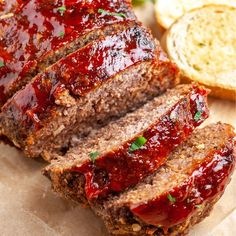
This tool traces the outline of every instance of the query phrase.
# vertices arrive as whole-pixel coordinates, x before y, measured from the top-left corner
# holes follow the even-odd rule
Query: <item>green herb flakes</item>
[[[63,38],[65,36],[65,32],[61,31],[58,33],[58,37]]]
[[[176,198],[171,195],[172,194],[168,194],[167,196],[168,200],[172,203],[175,203],[176,202]]]
[[[58,12],[60,12],[61,15],[63,15],[67,9],[66,10],[66,6],[62,6],[57,8]]]
[[[97,150],[96,152],[92,152],[89,154],[90,158],[91,159],[94,164],[97,158],[100,154]]]
[[[0,61],[0,68],[5,66],[4,62],[2,61]]]
[[[142,137],[138,137],[131,145],[129,149],[130,152],[132,152],[139,149],[143,146],[144,146],[147,141],[147,139],[145,137],[141,136]]]
[[[98,13],[105,15],[114,16],[116,16],[126,18],[126,15],[123,13],[110,12],[103,9],[98,9]]]
[[[199,121],[201,119],[202,113],[203,112],[199,111],[195,114],[194,119],[195,121]]]
[[[202,207],[202,205],[195,205],[195,208],[201,209]]]

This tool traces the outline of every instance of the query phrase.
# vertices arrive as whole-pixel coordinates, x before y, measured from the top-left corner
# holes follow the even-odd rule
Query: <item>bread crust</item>
[[[203,0],[201,1],[197,0],[189,2],[190,1],[171,0],[171,7],[167,0],[158,0],[155,5],[155,14],[157,23],[161,26],[163,30],[169,29],[169,27],[183,15],[187,12],[199,8],[203,7],[207,5],[219,4],[220,5],[232,6],[236,7],[236,5],[235,1],[231,0]]]

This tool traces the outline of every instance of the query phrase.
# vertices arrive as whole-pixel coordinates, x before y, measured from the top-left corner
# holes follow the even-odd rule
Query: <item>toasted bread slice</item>
[[[155,7],[156,17],[158,22],[163,28],[167,29],[179,18],[187,12],[192,10],[198,8],[208,5],[214,4],[221,5],[235,6],[236,8],[236,1],[234,0],[190,0],[192,1],[186,0],[159,0],[155,2]]]
[[[212,91],[211,95],[232,100],[235,100],[236,96],[236,40],[236,32],[235,28],[236,22],[236,8],[227,6],[217,5],[210,5],[196,9],[187,13],[176,22],[172,26],[165,34],[162,39],[162,44],[169,56],[180,68],[183,81],[190,80],[196,81],[209,87]]]

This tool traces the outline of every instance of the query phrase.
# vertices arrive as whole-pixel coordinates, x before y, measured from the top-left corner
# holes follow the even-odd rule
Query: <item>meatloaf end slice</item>
[[[75,148],[69,150],[67,154],[47,168],[45,174],[51,178],[53,187],[56,191],[62,193],[66,197],[78,202],[85,204],[89,201],[93,201],[101,198],[105,198],[110,194],[118,193],[137,184],[142,179],[156,171],[166,160],[170,152],[188,137],[196,126],[200,125],[208,116],[208,111],[206,99],[207,92],[204,88],[188,85],[181,85],[176,88],[169,91],[163,96],[156,98],[137,110],[116,121],[112,122],[105,127],[99,130],[95,130],[85,139],[77,140],[78,144]]]
[[[191,226],[203,220],[210,212],[213,206],[223,194],[226,187],[230,180],[231,175],[235,167],[236,156],[235,135],[232,127],[226,124],[218,123],[195,131],[189,139],[178,147],[169,157],[167,162],[155,173],[134,188],[120,195],[98,204],[93,207],[97,214],[102,217],[109,231],[113,235],[185,235]]]
[[[23,87],[37,74],[45,70],[46,68],[67,55],[82,47],[88,43],[102,36],[116,32],[116,28],[121,28],[123,24],[136,20],[131,6],[130,1],[99,0],[89,1],[80,0],[76,1],[65,1],[64,5],[59,1],[37,0],[31,0],[21,4],[15,9],[15,12],[0,20],[1,35],[0,44],[0,60],[3,65],[0,69],[0,107],[17,91]]]
[[[167,58],[156,41],[155,42],[149,31],[137,24],[128,28],[114,34],[93,42],[64,58],[57,63],[50,67],[43,73],[39,75],[30,83],[5,104],[0,115],[1,125],[1,133],[6,136],[15,143],[15,145],[23,149],[28,156],[33,157],[43,155],[46,160],[48,158],[47,152],[51,152],[59,151],[64,148],[68,148],[71,135],[84,135],[90,132],[91,129],[98,127],[109,121],[110,118],[124,115],[128,111],[136,108],[148,100],[174,86],[178,81],[178,69]]]

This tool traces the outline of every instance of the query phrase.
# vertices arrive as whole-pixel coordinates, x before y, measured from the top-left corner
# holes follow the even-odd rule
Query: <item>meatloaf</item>
[[[84,204],[99,198],[105,198],[112,193],[118,193],[130,187],[135,185],[142,179],[153,172],[165,162],[169,153],[189,136],[195,127],[201,124],[208,116],[208,111],[206,99],[207,92],[204,88],[190,85],[181,85],[176,88],[169,91],[163,96],[156,98],[137,110],[116,121],[112,122],[100,130],[95,130],[85,139],[78,140],[78,145],[57,161],[47,168],[45,173],[52,181],[53,188],[67,197]]]
[[[28,156],[33,157],[43,155],[45,159],[50,158],[47,152],[55,152],[68,147],[72,135],[80,135],[87,134],[92,128],[101,126],[103,123],[108,122],[110,117],[120,116],[144,103],[153,97],[164,92],[168,88],[175,86],[178,81],[178,69],[168,60],[157,42],[155,42],[149,31],[137,24],[135,24],[114,34],[95,41],[62,59],[57,63],[50,67],[43,73],[34,78],[25,88],[14,95],[4,106],[0,115],[1,133],[13,141],[15,145],[23,149]]]
[[[17,91],[30,81],[35,75],[68,54],[85,45],[89,42],[102,36],[115,32],[117,27],[120,28],[122,24],[132,21],[136,19],[131,7],[130,1],[126,0],[121,1],[107,0],[99,0],[89,1],[87,0],[65,1],[63,6],[61,1],[35,0],[31,0],[21,4],[14,10],[14,14],[0,20],[0,60],[1,64],[0,69],[0,107]]]
[[[135,187],[118,196],[112,197],[106,201],[101,202],[93,206],[94,210],[102,217],[109,231],[113,235],[138,235],[142,236],[147,235],[184,235],[188,232],[189,227],[203,220],[209,213],[214,205],[221,196],[230,180],[231,175],[235,168],[236,154],[236,149],[233,128],[229,125],[218,123],[195,131],[189,139],[178,147],[168,158],[167,162],[155,173],[147,178]]]

